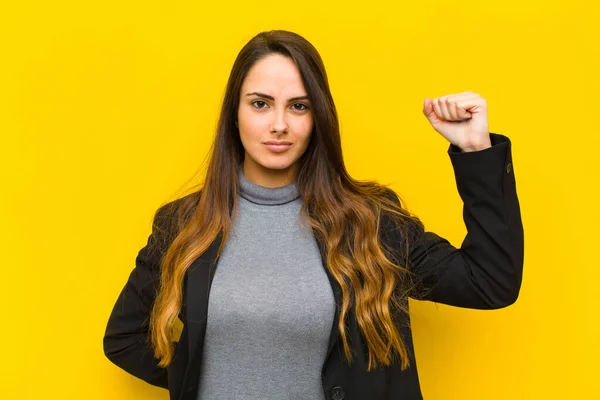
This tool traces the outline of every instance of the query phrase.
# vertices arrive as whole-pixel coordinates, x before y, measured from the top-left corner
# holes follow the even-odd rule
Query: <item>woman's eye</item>
[[[296,106],[301,106],[301,108],[296,108],[296,110],[303,111],[308,109],[308,108],[305,104],[301,103],[297,103],[293,105]]]
[[[252,104],[255,108],[260,109],[266,108],[267,104],[266,102],[260,100],[256,100],[252,102]],[[308,106],[302,103],[296,103],[292,106],[295,110],[299,111],[303,111],[308,110]]]
[[[263,101],[258,100],[251,103],[254,105],[259,104],[259,103],[265,105],[267,104]],[[261,106],[257,107],[256,106],[254,107],[260,109],[265,108]]]

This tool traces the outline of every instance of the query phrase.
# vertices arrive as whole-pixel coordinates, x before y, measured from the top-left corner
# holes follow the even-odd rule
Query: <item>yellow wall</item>
[[[598,363],[600,356],[599,301],[593,297],[600,275],[594,253],[597,249],[600,86],[598,11],[594,1],[387,1],[353,2],[295,1],[286,2],[115,1],[92,2],[59,0],[13,2],[0,7],[0,147],[2,275],[0,293],[3,305],[0,399],[168,399],[167,391],[152,387],[114,367],[103,355],[102,338],[109,313],[134,264],[136,253],[145,243],[154,209],[175,194],[199,167],[209,147],[228,73],[239,48],[258,31],[278,28],[296,31],[311,41],[323,55],[339,112],[347,165],[355,178],[380,180],[392,185],[431,229],[459,246],[465,232],[445,140],[431,128],[421,112],[423,99],[471,89],[488,100],[491,131],[508,135],[513,141],[514,166],[525,228],[526,262],[521,296],[515,305],[498,311],[477,311],[412,301],[413,323],[422,389],[427,400],[592,399],[599,394]]]

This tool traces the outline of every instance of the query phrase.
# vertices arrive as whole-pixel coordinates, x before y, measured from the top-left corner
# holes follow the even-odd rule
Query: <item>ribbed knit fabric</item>
[[[229,399],[259,400],[272,399],[323,400],[325,396],[322,388],[321,373],[334,315],[335,301],[311,227],[299,220],[302,201],[294,183],[278,188],[268,188],[251,183],[240,170],[239,180],[241,191],[238,216],[219,260],[209,295],[207,327],[204,346],[198,400]]]

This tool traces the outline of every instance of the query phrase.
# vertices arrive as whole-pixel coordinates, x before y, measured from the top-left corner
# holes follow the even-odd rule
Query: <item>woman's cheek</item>
[[[269,124],[267,119],[258,117],[253,120],[252,128],[256,135],[260,138],[261,138],[264,133],[265,132],[269,132]]]
[[[297,127],[296,132],[305,136],[306,137],[309,135],[312,130],[313,124],[312,117],[300,121]]]

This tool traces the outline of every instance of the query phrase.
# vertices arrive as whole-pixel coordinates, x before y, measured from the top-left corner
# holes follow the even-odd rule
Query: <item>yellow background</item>
[[[204,2],[198,1],[51,1],[4,2],[0,9],[0,149],[2,274],[0,292],[3,307],[1,336],[0,399],[168,399],[167,391],[152,387],[120,370],[103,357],[102,338],[109,313],[134,264],[134,258],[147,239],[154,210],[165,201],[173,199],[203,161],[211,141],[226,81],[236,53],[252,36],[262,30],[287,29],[300,33],[315,45],[324,59],[340,118],[345,158],[353,177],[390,183],[432,230],[460,246],[465,230],[445,140],[433,130],[421,111],[424,98],[471,90],[488,100],[491,131],[509,136],[513,142],[514,167],[525,229],[525,272],[520,298],[512,307],[495,311],[476,311],[411,300],[417,358],[424,399],[600,399],[598,362],[600,358],[597,241],[598,217],[600,81],[598,11],[594,1],[371,1],[367,2],[315,1]]]

